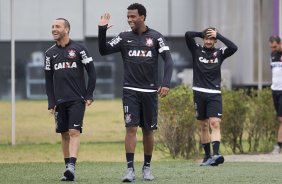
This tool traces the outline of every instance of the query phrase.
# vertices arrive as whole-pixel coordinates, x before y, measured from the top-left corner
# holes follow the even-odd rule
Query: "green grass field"
[[[1,119],[0,123],[1,127],[0,132],[0,183],[11,184],[25,183],[29,184],[50,183],[60,183],[59,178],[63,172],[64,168],[60,144],[60,136],[54,133],[54,119],[47,110],[47,101],[16,101],[16,146],[11,146],[11,106],[9,101],[0,101],[0,115]],[[121,178],[126,167],[123,141],[124,137],[124,127],[122,115],[121,101],[118,99],[114,100],[105,100],[97,101],[87,109],[84,122],[84,131],[81,137],[82,142],[77,165],[77,173],[78,179],[76,183],[121,183]],[[229,162],[217,167],[199,167],[199,160],[195,160],[171,159],[168,154],[156,149],[154,152],[152,166],[156,180],[150,183],[172,184],[177,183],[205,183],[228,184],[243,183],[247,184],[252,183],[256,184],[281,183],[282,179],[281,171],[282,163],[262,163],[248,162],[236,163]],[[137,148],[136,147],[135,166],[137,174],[137,179],[136,183],[141,183],[140,176],[143,158],[141,131],[138,131],[138,141]]]
[[[123,120],[122,105],[121,100],[117,99],[118,100],[96,100],[91,106],[87,107],[84,122],[84,129],[81,138],[82,142],[105,142],[122,141],[124,138],[124,132],[125,130]],[[54,119],[47,109],[47,101],[16,101],[16,144],[39,143],[55,143],[60,141],[60,136],[54,133],[55,128]],[[11,142],[11,103],[8,101],[0,101],[0,115],[1,119],[0,140],[0,144],[7,144]]]
[[[281,171],[282,164],[256,163],[229,163],[216,167],[199,167],[198,164],[185,161],[165,161],[161,162],[154,162],[153,167],[153,172],[156,178],[153,182],[147,182],[145,183],[173,184],[223,184],[251,184],[249,183],[258,184],[270,184],[281,183],[282,178]],[[38,184],[44,183],[48,184],[61,183],[59,179],[63,170],[62,164],[54,163],[27,163],[23,164],[0,164],[1,171],[0,178],[0,183],[5,183]],[[119,162],[82,162],[77,165],[77,183],[90,184],[104,184],[121,183],[121,178],[123,174],[124,164]],[[140,175],[142,164],[139,162],[135,164],[137,179],[136,183],[143,183],[140,178]]]
[[[61,147],[59,143],[51,144],[23,144],[14,146],[8,145],[0,145],[0,163],[19,163],[42,162],[63,162],[61,150]],[[103,143],[82,143],[80,148],[78,161],[85,161],[98,162],[102,161],[115,162],[125,162],[124,146],[123,142],[105,142]],[[153,159],[157,161],[163,161],[172,160],[167,153],[164,153],[158,150],[155,150]],[[138,142],[136,149],[136,153],[135,158],[136,161],[143,161],[143,151],[142,142]]]

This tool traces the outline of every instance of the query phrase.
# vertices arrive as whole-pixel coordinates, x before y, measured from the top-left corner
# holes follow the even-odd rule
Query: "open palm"
[[[109,13],[104,13],[104,15],[102,15],[99,22],[99,26],[104,26],[108,24],[111,16]]]

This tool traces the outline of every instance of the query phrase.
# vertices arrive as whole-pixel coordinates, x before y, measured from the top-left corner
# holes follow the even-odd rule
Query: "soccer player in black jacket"
[[[271,65],[272,75],[272,85],[271,85],[273,101],[276,112],[277,118],[279,123],[279,127],[277,135],[277,143],[274,147],[272,154],[279,154],[282,146],[282,49],[281,40],[279,36],[270,36],[269,41],[269,46],[271,50],[270,67]]]
[[[82,131],[84,114],[86,105],[88,106],[92,104],[93,100],[93,92],[95,88],[96,80],[96,75],[92,57],[89,54],[85,46],[70,39],[69,35],[70,25],[66,19],[60,18],[54,20],[52,27],[52,34],[56,43],[45,52],[45,67],[46,91],[48,98],[48,109],[55,115],[56,129],[56,133],[61,133],[63,154],[66,167],[63,177],[60,179],[63,181],[75,181],[75,166],[79,149],[80,141],[80,134]],[[86,88],[84,72],[85,68],[88,75],[88,83]]]
[[[150,28],[145,25],[146,14],[146,10],[144,6],[138,3],[134,3],[128,7],[127,17],[129,26],[131,27],[131,31],[122,32],[110,41],[106,43],[106,32],[108,28],[108,24],[110,17],[110,13],[105,13],[101,18],[99,24],[99,50],[102,55],[105,55],[117,52],[121,52],[123,60],[124,71],[123,88],[123,96],[124,118],[126,130],[125,141],[125,146],[127,165],[127,169],[123,178],[123,182],[130,182],[135,180],[134,161],[134,155],[136,144],[136,134],[138,126],[142,127],[144,151],[144,163],[142,171],[142,180],[153,180],[154,178],[150,169],[150,165],[154,144],[154,139],[153,130],[157,129],[158,95],[165,97],[169,91],[173,65],[172,59],[170,53],[169,48],[163,36],[158,32]],[[160,54],[165,62],[164,67],[164,77],[161,85],[158,85],[158,55]]]
[[[201,142],[206,155],[201,166],[216,166],[224,162],[224,157],[219,154],[219,150],[221,137],[220,128],[220,124],[222,116],[222,107],[221,84],[221,65],[225,59],[233,54],[237,51],[237,46],[231,41],[224,37],[213,28],[208,28],[201,32],[196,32],[188,31],[185,35],[186,43],[193,57],[193,80],[194,106],[197,120],[199,120],[201,124]],[[217,41],[217,39],[224,43],[227,47],[215,48],[214,46]],[[203,38],[204,45],[202,46],[195,42],[194,37]],[[212,142],[213,156],[211,156],[210,146],[210,142]],[[211,134],[209,131],[211,128]]]

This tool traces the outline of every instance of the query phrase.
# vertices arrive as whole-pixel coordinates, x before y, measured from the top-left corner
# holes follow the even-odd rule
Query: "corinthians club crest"
[[[146,38],[146,46],[151,47],[153,46],[153,39],[151,38]]]
[[[132,121],[131,116],[131,114],[127,113],[125,115],[125,123],[130,123]]]
[[[72,50],[68,50],[68,58],[72,58],[71,59],[76,57],[76,50],[70,49]]]

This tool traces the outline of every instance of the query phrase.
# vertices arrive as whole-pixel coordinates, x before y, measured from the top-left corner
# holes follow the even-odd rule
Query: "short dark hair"
[[[211,27],[204,29],[202,32],[202,38],[203,38],[207,35],[207,31],[210,29],[215,30],[213,31],[217,30],[213,27]]]
[[[279,44],[281,41],[280,37],[276,35],[272,35],[271,37],[270,35],[269,41],[270,43],[277,42]]]
[[[146,9],[142,4],[136,3],[132,3],[134,4],[129,5],[127,9],[128,10],[136,10],[137,8],[138,11],[138,13],[141,17],[143,15],[145,17],[144,20],[146,19]]]
[[[70,31],[70,24],[68,20],[64,18],[58,18],[55,20],[63,20],[64,22],[64,26],[69,29],[68,34]]]

